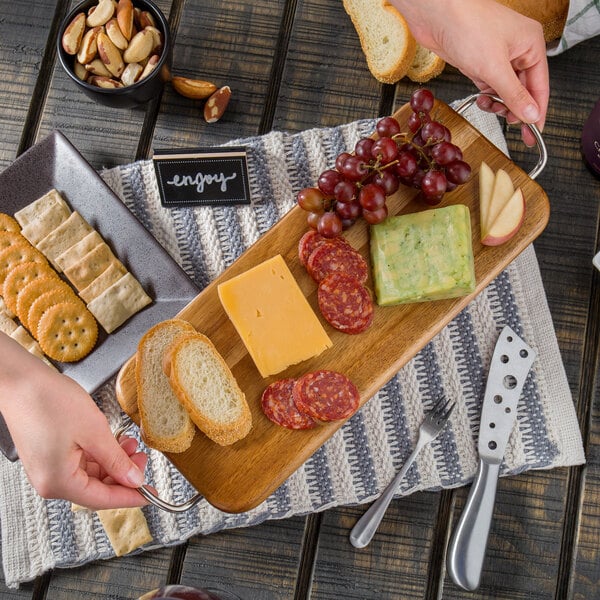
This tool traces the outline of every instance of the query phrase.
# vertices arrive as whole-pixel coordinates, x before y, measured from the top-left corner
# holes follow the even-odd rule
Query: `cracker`
[[[89,252],[76,263],[64,271],[65,276],[79,291],[85,288],[97,277],[112,264],[119,265],[121,264],[108,245],[103,242]]]
[[[120,261],[118,264],[111,264],[85,288],[79,291],[79,295],[86,303],[90,302],[101,294],[113,284],[117,282],[127,271]]]
[[[41,276],[27,283],[17,295],[16,314],[23,325],[28,329],[32,331],[28,321],[28,314],[34,302],[45,293],[54,289],[64,289],[70,293],[71,288],[54,274],[54,275]]]
[[[71,288],[66,283],[61,281],[65,287],[60,285],[44,293],[33,302],[29,310],[27,317],[28,330],[38,339],[38,326],[42,317],[48,309],[57,304],[64,302],[80,303],[85,307],[82,302]]]
[[[14,216],[16,221],[23,227],[36,220],[42,212],[55,205],[61,205],[70,212],[68,205],[60,194],[56,189],[52,189],[41,197],[16,212]]]
[[[0,251],[0,286],[2,286],[9,272],[18,265],[27,262],[43,263],[47,264],[47,261],[41,253],[27,242],[24,246],[13,246]]]
[[[0,331],[1,331],[10,336],[13,332],[17,329],[18,325],[13,319],[6,311],[0,310]]]
[[[138,506],[133,508],[125,508],[98,510],[97,515],[117,556],[122,556],[149,542],[153,539],[145,517],[142,511]]]
[[[20,233],[20,227],[17,221],[11,216],[5,213],[0,213],[0,231],[4,231]]]
[[[109,334],[122,324],[130,317],[153,301],[146,293],[139,282],[128,272],[115,283],[88,304],[88,308],[105,330]]]
[[[94,229],[78,242],[56,257],[56,262],[63,271],[76,263],[88,253],[96,247],[104,242],[99,233]]]
[[[54,277],[58,280],[58,276],[47,263],[31,262],[24,262],[12,268],[6,276],[2,286],[2,295],[7,306],[14,314],[18,314],[17,307],[18,296],[25,286],[32,281],[41,277]]]
[[[39,347],[37,343],[31,336],[23,326],[20,325],[9,335],[22,346],[28,350],[34,347]]]
[[[56,203],[48,206],[32,220],[22,227],[21,233],[28,241],[35,245],[68,218],[71,212],[69,208],[62,204]]]
[[[49,358],[61,362],[74,362],[82,359],[92,350],[96,343],[98,334],[97,324],[92,314],[87,309],[81,310],[81,303],[69,302],[61,302],[47,309],[42,316],[37,326],[38,341],[42,350]]]
[[[16,315],[11,312],[6,305],[1,295],[0,298],[0,312],[5,312],[10,318],[14,318]]]
[[[76,210],[70,214],[68,219],[64,221],[55,229],[47,235],[37,244],[37,248],[43,253],[57,270],[62,271],[56,262],[56,258],[70,247],[78,242],[91,232],[92,228],[82,216]]]
[[[25,246],[30,246],[29,242],[22,236],[20,232],[8,231],[0,231],[0,250],[16,246],[20,247]]]

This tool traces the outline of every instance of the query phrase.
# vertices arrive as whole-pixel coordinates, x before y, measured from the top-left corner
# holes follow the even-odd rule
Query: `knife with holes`
[[[537,354],[507,325],[501,332],[496,344],[490,366],[482,408],[478,445],[479,466],[466,503],[450,542],[447,555],[447,569],[454,583],[465,590],[472,591],[478,588],[481,576],[495,501],[497,482],[506,447],[517,417],[517,404],[527,376]]]

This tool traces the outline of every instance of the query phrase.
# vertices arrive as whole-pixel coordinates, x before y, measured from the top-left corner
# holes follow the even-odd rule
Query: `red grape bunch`
[[[411,94],[410,103],[412,111],[407,123],[409,131],[403,132],[397,120],[390,116],[380,119],[376,125],[377,139],[363,137],[356,143],[353,153],[343,152],[336,158],[335,168],[326,170],[319,176],[316,187],[303,188],[296,197],[300,207],[309,213],[307,219],[309,226],[315,229],[324,237],[335,237],[361,217],[371,224],[379,223],[388,216],[386,198],[396,192],[401,184],[418,189],[420,198],[429,205],[438,205],[445,194],[468,180],[471,174],[471,167],[464,161],[461,149],[452,143],[450,129],[430,116],[435,101],[432,91],[421,87]]]

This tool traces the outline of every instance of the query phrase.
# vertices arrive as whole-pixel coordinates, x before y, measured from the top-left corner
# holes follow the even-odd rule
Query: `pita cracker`
[[[0,312],[5,312],[10,318],[14,318],[16,316],[6,305],[4,298],[0,295]]]
[[[50,205],[33,220],[26,224],[21,230],[21,234],[31,243],[35,245],[39,242],[48,234],[59,226],[63,221],[67,220],[71,212],[65,204],[55,203]]]
[[[100,234],[95,230],[93,230],[75,244],[56,257],[56,262],[63,271],[76,263],[97,246],[105,242],[104,241]]]
[[[120,265],[119,261],[105,242],[103,242],[90,251],[77,262],[64,271],[65,277],[75,286],[78,291],[83,289],[89,285],[93,280],[104,272],[111,264]]]
[[[113,284],[116,282],[128,272],[120,262],[111,264],[85,288],[79,291],[79,295],[86,303],[90,302],[101,294]]]
[[[97,511],[98,517],[117,556],[122,556],[149,542],[153,539],[145,517],[142,511],[138,506],[133,508],[107,509]]]
[[[12,334],[18,327],[18,325],[8,313],[4,310],[0,310],[0,331],[1,331],[10,336],[12,336]]]
[[[70,213],[70,209],[62,196],[56,189],[52,189],[41,197],[26,206],[15,213],[14,217],[19,224],[23,227],[38,219],[41,214],[51,207],[56,205],[60,205]]]
[[[97,297],[88,303],[88,308],[107,333],[111,333],[132,316],[144,307],[153,301],[144,290],[141,285],[130,272],[128,272]]]
[[[37,244],[37,248],[45,255],[59,273],[61,270],[56,262],[56,258],[65,251],[85,237],[89,233],[94,229],[87,222],[77,211],[73,211],[67,220],[63,221],[59,226],[47,235]]]

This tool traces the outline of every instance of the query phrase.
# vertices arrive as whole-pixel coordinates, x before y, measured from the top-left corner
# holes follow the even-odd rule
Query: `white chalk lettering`
[[[223,193],[227,191],[227,182],[236,178],[238,173],[234,173],[230,176],[226,176],[224,173],[212,174],[205,174],[199,171],[195,176],[189,175],[174,175],[172,179],[166,182],[168,185],[172,185],[176,187],[184,187],[195,186],[198,193],[203,193],[206,186],[213,184],[220,184],[220,189]]]

